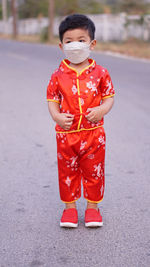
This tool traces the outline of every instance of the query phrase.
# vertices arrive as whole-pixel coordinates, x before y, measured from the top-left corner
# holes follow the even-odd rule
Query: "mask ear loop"
[[[90,42],[89,47],[89,49],[92,50],[91,47],[92,42],[96,39],[94,39]]]

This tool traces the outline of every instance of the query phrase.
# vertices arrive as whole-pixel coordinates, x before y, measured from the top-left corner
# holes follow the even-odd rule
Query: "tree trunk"
[[[7,0],[2,0],[2,13],[3,23],[4,27],[3,25],[5,35],[7,32]]]
[[[49,20],[48,35],[48,39],[50,43],[53,39],[54,37],[53,31],[54,19],[54,0],[49,0]]]
[[[7,20],[7,0],[2,0],[2,11],[3,21],[6,22]]]
[[[14,39],[16,39],[17,35],[17,5],[16,0],[11,0],[11,6],[13,21],[13,33],[12,34]]]

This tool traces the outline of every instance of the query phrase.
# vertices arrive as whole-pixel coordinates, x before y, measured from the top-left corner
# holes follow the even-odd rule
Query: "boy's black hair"
[[[68,30],[78,29],[79,28],[83,29],[88,30],[89,34],[89,35],[92,41],[95,37],[95,26],[91,19],[90,20],[87,16],[80,14],[74,14],[66,17],[61,23],[59,27],[59,37],[61,42],[62,42],[64,33]]]

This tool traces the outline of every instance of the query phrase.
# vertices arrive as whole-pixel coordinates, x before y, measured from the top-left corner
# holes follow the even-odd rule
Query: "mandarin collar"
[[[75,69],[76,68],[70,67],[70,61],[66,59],[64,59],[61,63],[59,67],[60,71],[65,73],[70,74],[74,76],[76,76],[77,72]],[[89,61],[89,65],[85,68],[79,73],[79,77],[82,74],[84,74],[84,76],[88,75],[94,68],[95,70],[96,64],[95,60],[94,60],[90,58]]]

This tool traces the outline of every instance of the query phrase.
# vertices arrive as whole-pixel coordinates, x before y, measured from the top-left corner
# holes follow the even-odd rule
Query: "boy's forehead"
[[[65,32],[63,36],[63,40],[64,40],[68,38],[79,38],[81,37],[90,38],[88,30],[86,29],[76,28],[78,29],[70,29]]]

